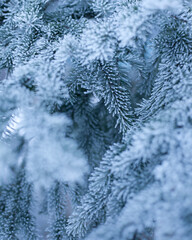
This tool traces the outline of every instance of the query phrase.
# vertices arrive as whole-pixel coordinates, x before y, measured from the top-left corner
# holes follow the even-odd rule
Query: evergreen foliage
[[[188,240],[192,240],[192,163],[192,95],[192,4],[190,0],[116,0],[0,0],[0,160],[0,240],[32,240],[36,239],[61,240]]]

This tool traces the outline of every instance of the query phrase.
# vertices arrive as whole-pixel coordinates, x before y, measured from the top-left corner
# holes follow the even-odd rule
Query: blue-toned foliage
[[[188,0],[68,0],[0,0],[0,152],[0,240],[81,240],[192,240],[192,235],[192,93],[192,3]]]

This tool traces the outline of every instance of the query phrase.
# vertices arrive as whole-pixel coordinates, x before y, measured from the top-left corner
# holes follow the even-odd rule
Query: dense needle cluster
[[[0,0],[0,224],[0,240],[83,240],[192,240],[192,74],[192,4],[190,0],[7,0]]]

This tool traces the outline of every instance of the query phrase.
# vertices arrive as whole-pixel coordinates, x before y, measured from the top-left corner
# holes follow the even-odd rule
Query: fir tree
[[[191,190],[192,182],[191,151],[192,135],[192,79],[191,75],[192,63],[192,5],[190,0],[163,0],[157,1],[143,0],[1,0],[0,8],[0,135],[0,239],[21,240],[39,239],[62,240],[72,239],[99,240],[192,240],[192,203]]]

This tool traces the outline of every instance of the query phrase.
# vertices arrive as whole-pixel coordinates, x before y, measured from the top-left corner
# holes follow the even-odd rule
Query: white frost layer
[[[82,152],[78,148],[77,144],[74,139],[67,137],[66,136],[67,127],[69,126],[69,119],[65,115],[61,114],[55,114],[51,115],[31,109],[25,109],[23,112],[22,120],[20,124],[20,132],[29,143],[27,148],[26,167],[27,173],[30,181],[34,182],[35,186],[41,186],[48,187],[52,184],[54,180],[74,182],[78,181],[78,182],[82,181],[84,173],[88,170],[86,159]]]
[[[143,2],[143,6],[148,9],[162,9],[160,10],[167,9],[171,9],[180,10],[182,7],[182,1],[180,0],[157,0],[159,1],[151,0],[144,0]]]

